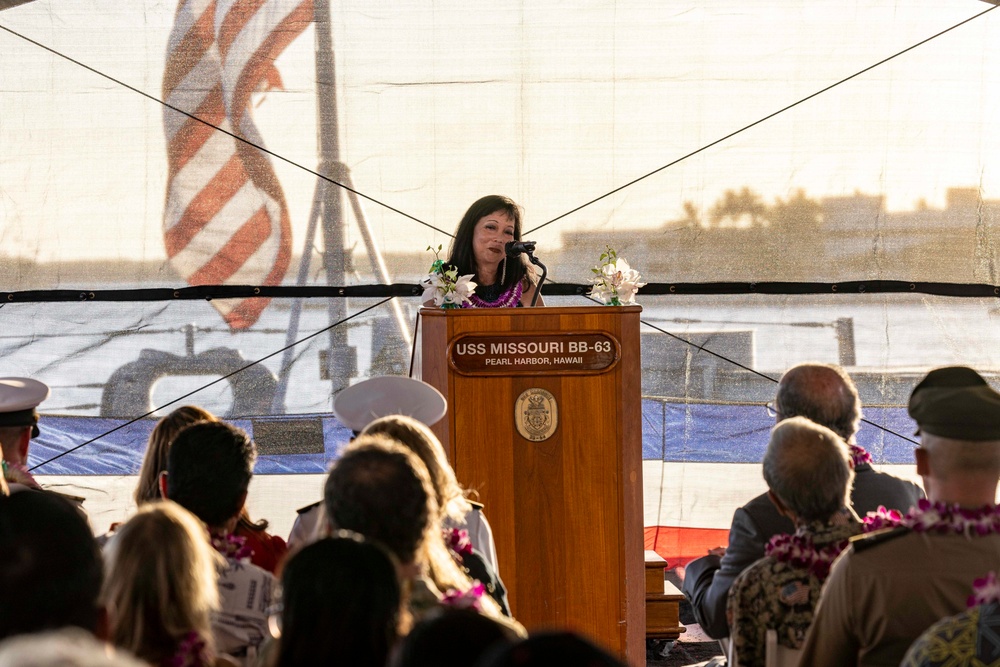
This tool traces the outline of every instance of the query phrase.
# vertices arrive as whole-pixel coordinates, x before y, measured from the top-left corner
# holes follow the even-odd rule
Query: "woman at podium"
[[[513,258],[506,256],[505,246],[508,241],[521,241],[521,219],[519,206],[508,197],[497,195],[489,195],[478,200],[471,205],[460,222],[450,249],[449,263],[457,267],[459,275],[473,274],[476,287],[471,299],[472,307],[491,308],[529,306],[537,288],[537,279],[534,269],[523,254]],[[544,305],[540,293],[535,305]]]

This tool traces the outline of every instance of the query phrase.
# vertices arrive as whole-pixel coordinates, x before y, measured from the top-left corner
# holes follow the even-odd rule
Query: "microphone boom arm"
[[[527,256],[532,264],[541,268],[542,272],[540,279],[536,286],[530,305],[530,307],[535,307],[538,298],[541,292],[542,283],[545,281],[547,274],[547,269],[544,264],[539,261],[531,252],[526,252]]]

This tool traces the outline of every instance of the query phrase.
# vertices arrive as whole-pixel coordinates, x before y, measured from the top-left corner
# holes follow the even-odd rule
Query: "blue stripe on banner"
[[[774,420],[761,405],[728,405],[683,403],[643,399],[643,459],[679,462],[757,463],[762,460]],[[856,442],[870,452],[875,464],[912,464],[915,444],[873,425],[862,423]],[[866,419],[893,432],[912,438],[916,426],[903,407],[865,409],[863,413]]]
[[[671,462],[759,463],[763,457],[773,420],[760,405],[689,404],[644,398],[642,408],[643,459]],[[157,421],[150,419],[135,422],[39,468],[35,473],[57,475],[129,475],[138,473],[149,436]],[[350,440],[351,431],[330,415],[293,415],[231,420],[233,424],[253,434],[253,424],[267,423],[279,427],[284,420],[318,419],[322,425],[323,453],[260,455],[255,470],[255,474],[323,474]],[[36,465],[119,426],[126,421],[105,418],[42,416],[40,437],[31,442],[30,466]],[[915,444],[869,424],[862,424],[857,442],[869,450],[876,464],[912,464]],[[864,409],[867,420],[910,438],[916,427],[902,407]]]
[[[148,419],[135,422],[38,468],[35,474],[62,475],[131,475],[139,472],[149,436],[157,420]],[[226,420],[234,425],[245,430],[253,437],[253,424],[264,422],[279,424],[286,420],[299,421],[310,417],[321,421],[323,434],[323,453],[269,455],[259,455],[254,474],[308,474],[325,473],[351,438],[352,432],[330,415],[295,415]],[[126,423],[128,421],[104,418],[43,416],[40,422],[40,436],[33,440],[29,452],[29,468],[37,465]]]

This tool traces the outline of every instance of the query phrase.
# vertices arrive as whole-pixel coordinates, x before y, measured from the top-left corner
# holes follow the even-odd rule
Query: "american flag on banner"
[[[281,282],[291,258],[291,227],[283,193],[268,156],[250,145],[166,107],[164,121],[168,152],[169,172],[164,221],[166,251],[171,263],[189,284],[275,285]],[[313,0],[180,0],[169,42],[163,88],[165,102],[260,146],[264,144],[249,112],[252,93],[282,85],[273,61],[309,24],[313,15]],[[214,300],[213,303],[233,330],[252,327],[269,301],[265,299]]]

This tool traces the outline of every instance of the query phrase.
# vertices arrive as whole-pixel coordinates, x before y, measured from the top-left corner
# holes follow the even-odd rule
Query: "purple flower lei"
[[[472,609],[478,612],[482,612],[481,601],[486,593],[485,585],[476,580],[473,586],[469,589],[463,592],[453,589],[449,589],[442,598],[441,603],[446,606],[463,609]]]
[[[464,556],[471,555],[473,551],[473,547],[469,538],[468,530],[454,528],[450,529],[446,528],[443,531],[446,543],[449,548],[457,560],[461,561]]]
[[[862,447],[855,444],[848,443],[849,451],[853,465],[856,467],[863,464],[870,464],[872,461],[872,457],[869,452]]]
[[[205,640],[194,630],[185,635],[179,644],[175,653],[161,662],[161,667],[208,667],[213,661],[208,653]]]
[[[868,533],[884,528],[903,526],[918,532],[932,532],[942,534],[956,534],[970,537],[1000,534],[1000,507],[993,504],[973,509],[963,508],[958,505],[920,499],[916,507],[911,508],[905,515],[897,510],[888,510],[882,505],[874,512],[869,512],[864,521],[864,532]]]
[[[773,536],[765,548],[765,556],[772,557],[778,561],[788,563],[794,567],[807,570],[821,581],[825,580],[829,573],[832,564],[837,557],[849,544],[848,540],[830,543],[818,549],[810,536],[801,534],[780,534]]]
[[[967,604],[970,608],[986,604],[995,604],[1000,603],[1000,583],[997,579],[996,573],[991,571],[986,574],[983,578],[977,579],[973,582],[972,593],[968,599]]]
[[[482,299],[473,292],[469,297],[469,304],[463,304],[463,307],[490,308],[516,307],[516,304],[520,302],[523,290],[520,280],[518,281],[495,301],[489,302]]]
[[[246,545],[246,538],[232,534],[225,535],[225,536],[213,534],[211,537],[211,544],[218,552],[228,559],[233,559],[243,563],[249,562],[254,551]]]

